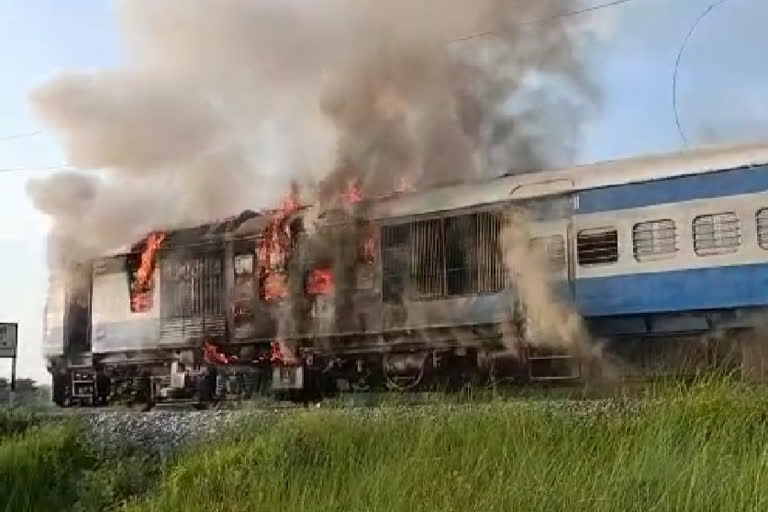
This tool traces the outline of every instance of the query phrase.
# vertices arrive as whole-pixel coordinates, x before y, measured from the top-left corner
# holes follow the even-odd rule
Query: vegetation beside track
[[[370,408],[332,408],[277,415],[244,414],[244,419],[163,461],[137,453],[94,453],[77,423],[38,424],[0,439],[0,510],[124,510],[132,512],[208,510],[231,511],[250,510],[489,511],[498,510],[641,511],[652,510],[768,510],[768,390],[725,380],[653,390],[639,400],[564,401],[532,397],[476,403],[452,403],[414,408],[393,404]]]

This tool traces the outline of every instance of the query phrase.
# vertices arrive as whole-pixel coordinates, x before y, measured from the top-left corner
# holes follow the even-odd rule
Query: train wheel
[[[428,353],[416,353],[414,354],[385,354],[382,361],[385,384],[389,389],[397,391],[406,391],[415,389],[423,381],[427,362]]]

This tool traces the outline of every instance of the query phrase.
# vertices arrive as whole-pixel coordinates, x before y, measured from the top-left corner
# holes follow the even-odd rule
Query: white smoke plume
[[[531,245],[531,235],[529,231],[529,219],[524,211],[513,211],[507,218],[503,229],[500,243],[506,268],[525,309],[529,337],[528,341],[536,345],[558,348],[578,347],[585,344],[587,335],[580,316],[562,298],[556,295],[553,281],[556,277],[549,266],[550,258],[545,247]]]
[[[557,292],[558,273],[553,271],[551,264],[552,259],[547,252],[546,244],[532,244],[531,221],[527,213],[521,209],[513,209],[508,214],[501,232],[500,247],[509,279],[523,308],[523,317],[526,324],[523,333],[506,332],[504,342],[509,353],[518,357],[522,342],[532,348],[558,351],[572,356],[575,364],[579,365],[582,376],[592,379],[612,379],[617,377],[617,361],[604,351],[604,346],[601,341],[592,338],[581,316],[567,297]],[[522,334],[524,339],[518,338]]]
[[[389,0],[381,3],[368,0],[126,0],[120,3],[119,17],[128,57],[123,68],[92,73],[71,72],[56,76],[31,94],[32,105],[63,139],[71,164],[85,173],[70,173],[31,183],[28,189],[37,207],[55,220],[51,241],[58,260],[89,257],[134,241],[148,230],[175,227],[278,204],[292,180],[303,184],[306,190],[333,191],[352,175],[359,178],[367,192],[388,189],[405,174],[422,186],[497,174],[508,169],[533,170],[568,159],[579,144],[582,124],[599,99],[586,73],[587,50],[594,33],[563,18],[533,23],[579,7],[576,2],[535,0]],[[485,36],[462,41],[454,40],[485,32]]]

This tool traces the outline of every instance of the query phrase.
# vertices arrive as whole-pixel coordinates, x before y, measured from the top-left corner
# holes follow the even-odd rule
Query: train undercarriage
[[[499,329],[492,326],[485,329],[484,338],[473,344],[451,342],[445,339],[429,345],[401,339],[373,344],[347,339],[347,348],[325,351],[307,340],[294,349],[288,358],[275,343],[222,348],[205,342],[196,359],[189,351],[178,351],[172,361],[168,354],[133,354],[134,363],[95,358],[84,365],[52,368],[54,400],[60,406],[125,406],[146,411],[159,404],[186,404],[199,408],[233,406],[250,401],[287,401],[306,404],[342,394],[383,392],[414,393],[429,391],[452,392],[528,386],[582,386],[606,381],[643,380],[661,377],[683,378],[714,371],[726,371],[750,378],[763,378],[766,354],[756,353],[750,330],[736,330],[707,335],[693,334],[632,340],[618,340],[604,347],[604,351],[586,357],[567,350],[540,349],[520,342],[514,348],[503,343]],[[215,349],[219,359],[205,360],[205,353]],[[257,355],[246,360],[235,353]]]

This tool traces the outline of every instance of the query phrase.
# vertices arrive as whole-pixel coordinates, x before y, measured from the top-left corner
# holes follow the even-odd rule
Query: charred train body
[[[735,334],[759,327],[768,303],[768,146],[709,150],[593,165],[576,169],[504,177],[484,183],[459,185],[348,203],[332,210],[301,206],[294,198],[279,211],[262,214],[248,212],[222,223],[152,235],[131,250],[92,262],[51,280],[46,310],[45,345],[57,403],[83,405],[187,399],[202,402],[274,394],[306,399],[335,390],[415,389],[584,377],[591,365],[568,350],[534,349],[528,337],[525,300],[516,292],[515,269],[504,259],[503,240],[512,211],[526,210],[528,240],[543,248],[551,283],[560,299],[573,306],[623,374],[640,375],[691,371],[728,361],[750,371],[763,366],[760,343],[742,341]]]

